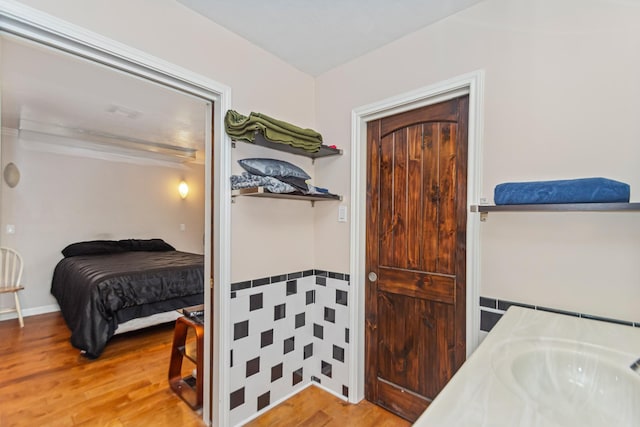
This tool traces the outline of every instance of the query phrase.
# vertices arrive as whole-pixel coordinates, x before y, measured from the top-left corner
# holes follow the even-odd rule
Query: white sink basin
[[[640,375],[630,369],[630,364],[635,361],[634,356],[578,342],[548,339],[523,339],[504,343],[495,348],[492,359],[493,368],[499,379],[521,397],[530,408],[547,418],[551,423],[562,426],[600,427],[605,426],[640,426]]]

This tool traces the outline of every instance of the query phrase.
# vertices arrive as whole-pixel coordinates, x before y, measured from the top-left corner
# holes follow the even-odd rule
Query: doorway
[[[206,323],[205,344],[205,398],[202,417],[208,421],[215,419],[217,423],[224,424],[226,420],[224,401],[211,396],[224,396],[226,378],[223,367],[227,357],[221,343],[228,339],[226,313],[225,295],[228,296],[230,243],[229,229],[230,217],[230,193],[222,183],[227,181],[230,174],[230,145],[222,127],[224,112],[230,107],[230,88],[180,67],[153,57],[71,24],[64,22],[20,4],[0,2],[0,32],[42,44],[144,79],[203,98],[213,103],[209,110],[205,132],[206,136],[205,151],[214,154],[205,158],[205,244],[205,277],[211,277],[211,286],[205,284]],[[215,240],[210,239],[212,234],[218,236]],[[217,319],[213,322],[213,312]]]
[[[368,154],[366,136],[368,122],[392,115],[434,104],[469,94],[468,138],[467,205],[472,204],[481,198],[481,159],[483,115],[484,71],[478,70],[354,109],[352,115],[351,160],[351,229],[350,270],[352,287],[349,304],[351,308],[350,319],[350,326],[353,333],[352,342],[354,347],[350,355],[351,370],[350,387],[353,391],[349,398],[350,402],[356,403],[365,398],[365,294],[367,272],[365,263],[366,245],[366,206],[367,186],[366,167]],[[466,228],[466,333],[466,358],[474,351],[479,342],[479,240],[480,222],[478,216],[468,214]]]
[[[368,122],[367,149],[369,154],[367,168],[367,251],[366,320],[366,398],[411,421],[415,421],[465,360],[466,231],[467,127],[469,97],[465,96]]]

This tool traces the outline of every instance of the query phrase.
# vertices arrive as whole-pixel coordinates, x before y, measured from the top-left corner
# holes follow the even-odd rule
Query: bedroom
[[[57,305],[49,291],[54,267],[62,257],[61,250],[71,243],[82,241],[162,238],[182,251],[204,254],[204,164],[183,162],[179,148],[162,150],[155,141],[165,142],[169,129],[182,132],[184,140],[193,140],[204,146],[205,101],[187,101],[188,97],[82,60],[13,38],[3,37],[3,127],[2,150],[3,164],[14,163],[21,177],[13,189],[5,185],[2,197],[3,245],[16,249],[24,258],[24,281],[33,285],[27,286],[22,296],[26,316],[57,310]],[[190,193],[184,200],[179,196],[177,186],[183,180],[190,184]],[[171,105],[164,110],[153,105]],[[180,121],[181,128],[174,123]]]
[[[638,129],[636,117],[640,107],[637,80],[640,65],[636,59],[638,8],[631,2],[593,1],[586,7],[578,1],[513,2],[488,0],[318,77],[306,75],[174,2],[164,2],[149,12],[142,2],[117,2],[112,11],[65,1],[55,7],[39,0],[24,3],[230,85],[233,91],[233,108],[241,112],[263,111],[300,125],[320,129],[327,141],[348,149],[350,142],[351,110],[482,68],[486,72],[481,182],[477,202],[484,197],[490,203],[494,186],[508,180],[544,179],[602,175],[632,184],[632,200],[638,200],[635,188],[638,179]],[[639,225],[633,213],[597,214],[492,215],[480,227],[479,295],[637,322],[637,269]],[[288,229],[284,239],[273,227],[265,228],[255,221],[255,210],[282,223],[292,219],[277,218],[278,207],[242,200],[234,207],[233,236],[240,232],[245,242],[233,240],[238,252],[256,238],[263,242],[294,241],[294,259],[271,253],[245,260],[235,255],[228,284],[312,268],[351,274],[349,259],[349,226],[335,221],[337,206],[317,204],[312,212],[306,204],[292,209],[316,217],[310,232],[302,225]],[[349,155],[330,161],[301,162],[301,166],[312,169],[319,184],[335,189],[349,204]],[[393,61],[416,50],[424,53],[409,60],[409,66],[393,66]],[[202,43],[217,48],[216,59],[202,54]],[[296,235],[311,236],[313,244],[295,243]],[[257,87],[257,78],[270,80],[270,87]],[[145,13],[153,19],[139,21]],[[174,28],[171,34],[158,28]],[[242,204],[250,208],[238,211]]]

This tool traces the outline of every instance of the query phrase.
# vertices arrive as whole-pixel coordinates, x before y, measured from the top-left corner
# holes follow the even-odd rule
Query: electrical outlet
[[[179,226],[179,230],[182,232],[186,231],[186,224],[180,224]]]
[[[6,233],[9,234],[15,234],[16,228],[15,230],[15,225],[11,224],[7,224],[6,227]]]

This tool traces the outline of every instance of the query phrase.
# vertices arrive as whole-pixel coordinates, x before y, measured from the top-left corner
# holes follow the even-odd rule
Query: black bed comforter
[[[153,252],[138,251],[103,255],[75,256],[62,259],[55,268],[52,281],[51,292],[58,301],[64,318],[71,331],[71,344],[91,358],[99,357],[109,339],[113,336],[118,324],[135,317],[145,316],[186,306],[203,303],[204,265],[204,256],[179,251]]]

